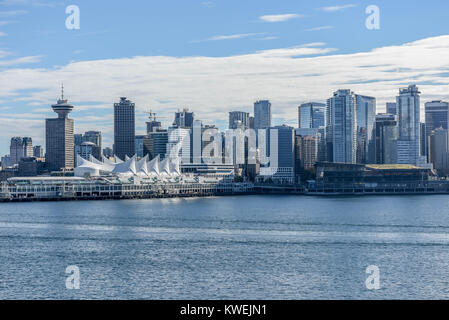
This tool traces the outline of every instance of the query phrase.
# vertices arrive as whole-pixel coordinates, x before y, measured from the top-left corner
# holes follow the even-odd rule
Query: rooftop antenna
[[[64,100],[64,85],[62,82],[61,91],[61,100]]]

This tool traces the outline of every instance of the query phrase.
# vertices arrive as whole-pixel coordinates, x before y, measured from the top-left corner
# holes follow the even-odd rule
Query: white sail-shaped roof
[[[171,174],[170,165],[170,161],[169,157],[166,157],[160,164],[160,175],[165,176],[170,176]]]
[[[147,176],[148,176],[148,166],[147,168],[148,155],[146,156],[137,162],[136,166],[136,170],[138,175]]]
[[[97,159],[91,154],[90,153],[89,158],[88,160],[93,163],[103,165],[103,162],[102,162]]]
[[[170,159],[170,172],[172,176],[177,176],[181,175],[180,164],[180,159],[178,158],[174,159]]]
[[[131,159],[130,158],[128,155],[125,155],[125,162]]]
[[[87,164],[88,164],[89,161],[88,161],[82,157],[81,158],[80,154],[77,154],[76,157],[76,161],[78,165],[79,166],[83,166]]]
[[[103,170],[102,166],[91,162],[83,158],[78,154],[77,155],[77,162],[78,166],[75,168],[74,173],[76,177],[85,177],[86,175],[91,176],[99,176],[100,174],[100,170]]]
[[[148,156],[145,157],[138,161],[136,155],[124,162],[118,158],[114,157],[115,162],[102,156],[103,162],[90,155],[88,161],[79,155],[77,155],[77,162],[78,166],[75,169],[75,175],[79,177],[92,176],[107,176],[112,174],[127,179],[131,176],[135,176],[145,178],[149,177],[157,179],[162,178],[173,178],[181,175],[180,159],[175,157],[175,159],[168,157],[161,161],[159,156],[148,162]]]
[[[89,160],[93,163],[101,166],[102,171],[112,172],[115,166],[115,164],[112,164],[104,163],[94,157],[95,156],[90,155]]]
[[[112,172],[114,173],[123,174],[135,174],[137,173],[136,166],[136,156],[133,157],[125,162],[117,164]]]
[[[160,159],[159,154],[156,158],[151,161],[147,163],[148,173],[151,175],[158,176],[160,173],[159,164],[160,166]]]

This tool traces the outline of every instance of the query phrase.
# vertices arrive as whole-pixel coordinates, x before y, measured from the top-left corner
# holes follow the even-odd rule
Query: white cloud
[[[275,15],[266,15],[259,17],[259,19],[265,22],[272,22],[270,23],[277,22],[281,22],[303,17],[303,15],[297,14],[279,14]]]
[[[56,68],[11,68],[0,71],[0,95],[9,105],[0,104],[0,108],[5,106],[16,108],[3,110],[2,114],[15,112],[19,115],[31,112],[35,109],[48,108],[51,115],[50,104],[54,103],[60,91],[60,83],[64,82],[66,94],[76,107],[71,116],[75,119],[77,133],[85,128],[105,130],[105,145],[111,143],[112,105],[122,96],[126,96],[135,102],[140,112],[151,108],[161,116],[167,117],[165,126],[173,121],[173,112],[182,107],[190,107],[205,123],[213,123],[219,120],[226,121],[229,112],[235,109],[252,112],[252,104],[256,99],[269,98],[273,105],[273,117],[296,123],[298,104],[308,101],[325,101],[339,88],[348,88],[358,93],[375,96],[378,102],[378,111],[383,111],[385,102],[394,100],[399,88],[415,82],[422,92],[422,102],[437,99],[449,100],[449,35],[425,39],[401,45],[378,48],[370,51],[348,54],[335,54],[335,50],[319,42],[288,48],[281,48],[225,57],[184,57],[154,56],[75,62]],[[9,125],[5,125],[7,116],[0,119],[0,137],[2,141],[23,130],[29,133],[27,119],[19,117]],[[137,118],[137,125],[142,128],[147,117],[142,116]],[[34,131],[33,138],[43,139],[43,131]],[[43,116],[41,122],[34,120],[43,125]]]
[[[221,35],[214,36],[203,40],[191,41],[194,42],[214,41],[227,40],[238,39],[251,37],[256,36],[264,35],[266,33],[241,33],[241,34]]]
[[[319,27],[312,28],[305,30],[308,31],[317,31],[326,30],[333,29],[336,27],[334,26],[321,26]]]
[[[19,15],[27,14],[28,12],[24,10],[15,10],[11,11],[0,11],[0,17],[11,17]]]
[[[26,57],[22,57],[14,59],[8,60],[0,60],[0,67],[7,67],[20,65],[25,64],[36,63],[40,61],[41,60],[41,56],[28,56]],[[2,51],[0,51],[0,58],[2,55]]]
[[[320,10],[328,12],[334,12],[343,10],[349,8],[357,7],[357,5],[355,4],[348,4],[346,5],[335,6],[331,6],[320,8],[318,9]]]
[[[256,38],[252,40],[256,40],[265,41],[278,39],[278,37],[276,36],[265,36],[267,37]]]
[[[58,6],[64,4],[61,2],[55,2],[35,0],[2,0],[1,2],[0,0],[0,5],[13,6],[23,5],[26,6],[49,7],[53,7]]]

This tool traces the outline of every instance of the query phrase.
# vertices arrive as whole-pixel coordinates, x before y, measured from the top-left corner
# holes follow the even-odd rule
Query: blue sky
[[[3,21],[12,21],[0,29],[9,34],[0,43],[19,55],[42,55],[46,57],[39,64],[44,67],[65,64],[72,60],[103,59],[153,55],[184,56],[226,56],[276,48],[295,46],[299,43],[326,42],[329,46],[338,48],[340,53],[357,52],[388,45],[399,44],[423,38],[445,34],[448,29],[447,15],[449,2],[441,0],[417,1],[356,1],[352,2],[336,1],[275,1],[271,0],[223,1],[143,1],[139,0],[121,1],[92,0],[88,1],[6,0],[2,6],[2,12],[19,12],[14,15],[1,17]],[[375,32],[365,29],[365,8],[372,4],[378,5],[381,11],[381,29]],[[81,29],[75,31],[65,29],[65,7],[71,4],[78,5],[81,12]],[[286,21],[274,23],[265,22],[258,17],[279,14],[296,14],[300,17]],[[255,34],[251,36],[223,41],[201,41],[217,36],[241,35],[242,34]],[[338,7],[342,10],[325,11],[325,8]],[[310,31],[320,27],[330,27],[319,31]]]
[[[422,87],[423,99],[448,99],[447,77],[449,70],[448,22],[449,2],[440,0],[416,1],[397,0],[393,1],[269,1],[265,0],[187,1],[103,1],[0,0],[0,155],[7,154],[11,135],[31,136],[36,144],[43,144],[44,118],[52,115],[49,105],[57,99],[61,82],[65,83],[67,95],[76,106],[72,116],[75,120],[77,133],[97,128],[104,132],[106,145],[111,145],[112,123],[112,104],[122,94],[136,102],[139,110],[137,126],[140,134],[144,131],[145,114],[141,112],[151,108],[171,121],[173,110],[188,106],[202,119],[225,128],[228,111],[236,109],[251,111],[254,99],[265,98],[272,100],[275,121],[296,125],[296,105],[309,100],[324,100],[342,86],[378,97],[378,110],[383,110],[385,101],[393,100],[399,87],[413,81]],[[80,30],[69,30],[65,28],[66,6],[79,5],[81,16]],[[380,30],[367,30],[365,7],[376,4],[380,9]]]

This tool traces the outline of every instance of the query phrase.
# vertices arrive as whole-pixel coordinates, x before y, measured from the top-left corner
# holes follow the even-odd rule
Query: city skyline
[[[435,100],[449,101],[448,79],[449,59],[446,53],[449,47],[449,36],[444,34],[439,16],[446,11],[449,4],[433,2],[432,10],[425,4],[415,4],[411,8],[402,5],[405,1],[379,2],[381,21],[380,30],[369,30],[365,27],[367,0],[354,4],[337,1],[320,1],[315,3],[286,1],[280,6],[265,1],[255,8],[251,4],[208,2],[200,1],[187,7],[178,2],[170,16],[167,5],[161,3],[145,4],[139,9],[155,19],[129,21],[125,17],[135,17],[137,6],[125,11],[122,4],[78,2],[81,14],[80,30],[67,30],[65,26],[65,7],[71,3],[51,3],[30,0],[22,1],[9,0],[0,2],[1,33],[0,82],[0,155],[7,154],[10,136],[32,136],[36,144],[44,145],[44,124],[39,120],[51,116],[48,106],[57,99],[60,84],[65,83],[67,97],[75,106],[72,116],[76,123],[75,132],[81,133],[95,128],[103,133],[105,146],[112,146],[113,136],[112,113],[107,111],[119,97],[126,96],[136,103],[136,134],[145,134],[145,112],[151,109],[162,117],[170,117],[177,109],[190,108],[206,123],[216,124],[223,131],[227,126],[228,112],[237,110],[251,113],[253,101],[269,99],[273,107],[273,125],[287,124],[296,126],[296,108],[303,103],[314,101],[324,103],[336,89],[350,89],[358,94],[376,97],[379,113],[384,110],[386,102],[394,101],[398,88],[414,83],[421,88],[423,103]],[[242,9],[231,24],[211,24],[210,18],[225,20],[237,4]],[[155,30],[177,19],[184,26],[165,30],[163,38]],[[144,30],[149,31],[148,41],[138,41],[135,35]],[[202,19],[187,24],[194,12],[201,12]],[[116,44],[113,34],[122,39],[128,37],[126,42]],[[106,7],[109,15],[98,15],[99,10]],[[330,24],[324,29],[323,18]],[[170,121],[162,120],[165,128]],[[35,30],[36,22],[42,27]],[[40,43],[36,45],[36,32]],[[164,14],[155,18],[159,11]],[[413,23],[417,19],[423,23]]]
[[[178,121],[179,115],[187,113],[195,116],[195,119],[200,119],[204,123],[208,123],[200,118],[194,110],[184,109],[178,109],[171,118],[166,116],[166,122],[163,122],[162,128],[167,128],[173,125],[183,127]],[[326,103],[311,102],[306,102],[296,107],[296,118],[294,121],[276,122],[265,128],[286,125],[295,128],[304,128],[299,125],[300,118],[298,118],[299,111],[302,106],[311,105],[321,105],[326,109]],[[358,92],[354,92],[350,89],[338,89],[333,93],[334,95],[339,92],[347,91],[354,95],[354,99],[365,98],[374,99],[374,111],[376,115],[381,115],[388,112],[376,103],[376,97],[371,97],[359,95]],[[238,112],[247,113],[243,111],[230,111],[228,115],[228,119],[217,119],[208,124],[217,128],[220,132],[224,132],[228,129],[230,121],[229,115]],[[146,115],[140,118],[137,117],[137,108],[131,99],[125,97],[121,97],[115,101],[119,101],[121,103],[126,100],[127,102],[131,103],[136,110],[133,114],[135,127],[141,127],[141,121],[147,125],[148,116]],[[421,123],[426,123],[426,109],[427,105],[435,103],[441,103],[445,104],[449,103],[442,100],[422,101],[421,98],[420,107],[420,119]],[[103,140],[104,133],[92,127],[88,128],[83,132],[79,130],[76,130],[76,124],[79,120],[71,118],[75,121],[75,136],[81,136],[85,133],[94,132],[98,131],[101,135]],[[271,100],[258,101],[253,102],[253,108],[252,112],[247,112],[248,116],[254,117],[255,107],[259,105],[261,102],[268,103],[270,107],[270,115],[276,111],[272,107]],[[19,134],[17,135],[8,137],[7,151],[9,151],[12,137],[28,137],[24,134]],[[114,128],[114,110],[119,103],[114,102],[111,108],[112,116],[112,125]],[[417,87],[414,83],[407,86],[395,89],[400,92],[407,89],[410,89],[410,86]],[[105,148],[113,148],[114,145],[113,140],[111,144],[103,144],[101,150]],[[29,137],[35,141],[39,141],[39,137],[35,135]],[[158,114],[154,113],[150,112],[144,112],[144,114],[150,114],[152,118]],[[139,136],[145,136],[136,131],[133,136],[137,138]],[[221,127],[216,126],[216,124],[222,121],[226,123]],[[374,123],[375,121],[374,117],[371,117],[370,122]],[[360,120],[357,120],[357,126],[360,126]],[[45,119],[42,119],[43,123],[45,128]],[[76,106],[71,105],[74,111]],[[128,155],[132,157],[131,150]],[[324,101],[329,101],[329,97]],[[391,103],[386,102],[386,106]],[[55,107],[53,103],[50,107]],[[43,146],[46,145],[44,140]],[[356,112],[355,108],[352,112]],[[4,154],[8,156],[8,152]],[[58,103],[61,101],[59,98]],[[68,99],[63,101],[69,101]],[[192,119],[189,121],[193,121],[193,117]],[[169,120],[173,118],[173,121]],[[3,154],[0,153],[1,157]],[[330,116],[329,114],[326,118]],[[134,146],[133,150],[135,150]],[[44,136],[45,138],[45,131]],[[125,157],[118,157],[121,158]]]

